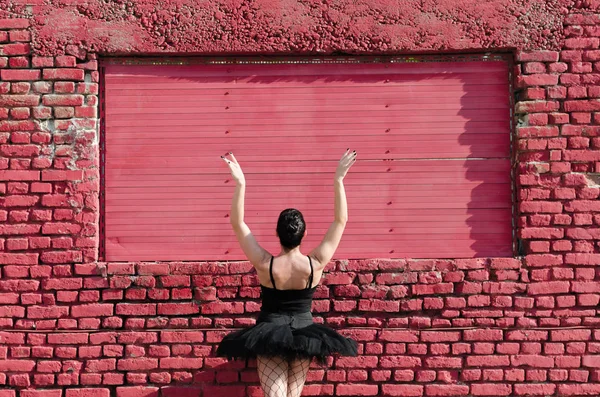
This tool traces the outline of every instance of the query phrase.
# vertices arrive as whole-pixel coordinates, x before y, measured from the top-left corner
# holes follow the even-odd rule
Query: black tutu
[[[217,355],[231,359],[249,359],[258,356],[281,357],[288,360],[314,358],[321,364],[325,363],[327,357],[332,355],[357,356],[357,344],[354,340],[344,337],[329,327],[312,322],[312,314],[306,313],[291,315],[268,313],[263,313],[259,318],[256,325],[242,330],[233,332],[225,336],[217,350]]]

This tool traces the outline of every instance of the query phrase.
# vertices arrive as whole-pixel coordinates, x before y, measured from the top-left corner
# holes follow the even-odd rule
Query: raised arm
[[[247,258],[255,267],[263,264],[269,260],[270,254],[258,244],[250,229],[244,221],[245,183],[245,178],[241,168],[234,155],[230,153],[229,158],[221,156],[229,167],[232,176],[236,183],[235,191],[233,196],[230,219],[231,224],[241,247]]]
[[[351,151],[348,149],[339,162],[334,179],[334,190],[335,194],[334,211],[334,220],[325,235],[321,243],[311,252],[310,256],[315,258],[319,263],[320,269],[324,268],[333,256],[338,246],[343,234],[348,218],[347,202],[343,180],[350,168],[356,160],[356,151]]]

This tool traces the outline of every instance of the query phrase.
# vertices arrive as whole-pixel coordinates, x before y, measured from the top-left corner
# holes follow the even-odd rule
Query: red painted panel
[[[244,259],[228,223],[232,182],[219,156],[230,151],[235,152],[245,171],[248,182],[246,220],[261,243],[272,252],[279,250],[274,232],[278,211],[292,206],[304,211],[309,233],[304,244],[306,251],[318,243],[332,218],[333,200],[331,180],[339,154],[349,146],[358,150],[359,160],[346,180],[351,219],[336,257],[343,258],[391,257],[450,258],[512,255],[510,157],[510,136],[507,64],[500,62],[451,63],[385,64],[311,64],[155,66],[107,66],[105,77],[106,150],[105,185],[106,260],[113,261],[138,260],[211,260]]]

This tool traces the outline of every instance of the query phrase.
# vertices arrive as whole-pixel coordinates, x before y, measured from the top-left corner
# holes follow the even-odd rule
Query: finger
[[[345,157],[346,161],[352,161],[352,159],[356,157],[356,151],[350,151]]]
[[[221,156],[221,157],[227,165],[231,168],[231,166],[232,162],[223,156]]]
[[[357,153],[355,151],[349,160],[348,163],[348,168],[350,168],[354,162],[355,162],[357,157]]]
[[[229,151],[229,156],[230,154],[231,159],[234,163],[239,165],[239,164],[236,158],[231,151],[230,153]]]

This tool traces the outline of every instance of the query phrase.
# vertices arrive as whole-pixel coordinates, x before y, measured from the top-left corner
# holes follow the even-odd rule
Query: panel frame
[[[322,64],[405,63],[435,63],[485,61],[501,61],[506,63],[508,67],[508,82],[509,116],[510,154],[511,220],[512,246],[513,257],[522,257],[523,247],[517,235],[517,219],[519,215],[517,204],[517,141],[515,137],[516,116],[514,111],[515,97],[514,72],[514,55],[509,52],[488,52],[484,53],[383,55],[371,56],[366,55],[354,56],[224,56],[149,56],[103,57],[99,59],[99,171],[100,178],[99,205],[99,238],[98,261],[106,261],[106,137],[106,108],[105,73],[107,65],[127,65],[131,66],[144,65],[225,65]],[[195,260],[178,260],[178,262],[196,262],[202,259]],[[172,262],[168,260],[157,260],[157,262]]]

